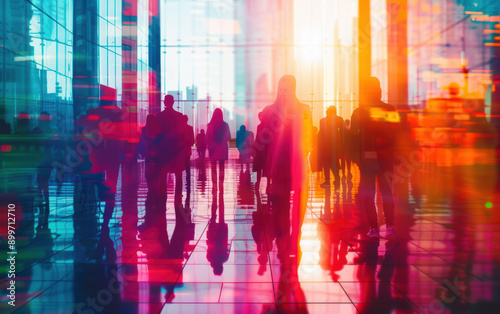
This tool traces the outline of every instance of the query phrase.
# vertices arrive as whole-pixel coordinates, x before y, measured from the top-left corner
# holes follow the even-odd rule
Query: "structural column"
[[[367,78],[371,76],[371,29],[370,6],[370,0],[359,0],[358,5],[358,30],[359,64],[359,84],[360,92],[363,88],[363,83]],[[360,102],[363,101],[361,92],[360,94]]]

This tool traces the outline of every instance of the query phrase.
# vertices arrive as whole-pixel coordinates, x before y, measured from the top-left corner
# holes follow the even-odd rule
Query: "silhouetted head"
[[[296,94],[296,80],[294,76],[292,75],[285,75],[280,78],[278,85],[278,93],[277,97],[276,102],[280,102],[283,105],[291,101],[297,101]]]
[[[363,83],[362,88],[361,94],[363,95],[364,99],[368,104],[380,101],[381,99],[381,85],[379,79],[375,77],[370,77],[364,81],[364,85]]]
[[[261,122],[263,119],[263,112],[262,111],[258,113],[258,117]]]
[[[221,109],[220,108],[216,108],[213,113],[210,123],[213,124],[218,124],[222,122],[223,122],[223,113]]]
[[[348,127],[349,125],[350,127],[350,120],[348,119],[346,119],[344,123],[346,124],[344,125]]]
[[[187,115],[183,115],[183,117],[186,124],[189,120],[189,119]]]
[[[206,134],[205,133],[204,129],[201,129],[200,133],[202,134]]]
[[[326,113],[328,117],[335,116],[337,115],[337,108],[334,106],[330,106],[329,108],[328,106]]]
[[[246,129],[245,125],[241,125],[240,127],[240,131],[246,131]]]
[[[165,107],[168,108],[172,108],[174,104],[175,100],[174,101],[174,96],[169,94],[170,95],[166,95],[164,98]]]

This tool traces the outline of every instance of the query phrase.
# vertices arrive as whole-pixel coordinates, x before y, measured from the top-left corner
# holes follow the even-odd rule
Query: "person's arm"
[[[189,147],[192,147],[195,143],[194,133],[194,129],[193,128],[189,128]]]

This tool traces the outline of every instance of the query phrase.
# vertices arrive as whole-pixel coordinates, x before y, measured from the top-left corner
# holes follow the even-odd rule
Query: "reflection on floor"
[[[6,293],[2,296],[1,312],[63,313],[75,311],[79,313],[273,313],[277,312],[324,313],[377,312],[416,313],[487,312],[500,306],[500,217],[493,205],[500,202],[495,192],[491,166],[452,166],[442,167],[423,165],[406,173],[400,169],[394,185],[397,206],[396,227],[397,239],[374,241],[366,237],[366,222],[355,201],[360,174],[353,167],[353,179],[343,181],[338,191],[321,188],[322,179],[318,173],[310,176],[311,189],[300,244],[302,255],[288,264],[278,257],[265,190],[265,179],[255,188],[255,174],[241,173],[236,151],[231,151],[223,193],[213,196],[209,170],[207,181],[200,180],[199,166],[192,171],[191,217],[176,224],[173,206],[173,178],[169,179],[168,218],[167,233],[137,229],[142,222],[146,189],[144,180],[140,178],[137,206],[128,204],[127,196],[119,194],[117,205],[109,230],[101,230],[102,212],[87,194],[82,202],[74,197],[75,183],[66,182],[60,187],[50,186],[50,211],[47,224],[39,219],[41,208],[16,219],[23,221],[17,235],[18,254],[16,258],[16,308],[8,307]],[[0,285],[5,292],[9,284],[4,276]],[[217,209],[217,218],[211,222],[212,209]],[[3,274],[8,266],[2,261]]]

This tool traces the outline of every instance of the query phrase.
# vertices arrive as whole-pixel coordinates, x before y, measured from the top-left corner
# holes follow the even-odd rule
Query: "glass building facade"
[[[71,132],[73,128],[73,94],[72,90],[73,78],[73,1],[24,1],[6,0],[1,2],[2,21],[0,23],[0,57],[2,68],[0,86],[1,112],[14,131],[16,123],[15,118],[21,113],[27,113],[35,119],[43,110],[53,115],[54,126],[63,132]]]
[[[293,73],[297,78],[297,93],[300,100],[311,107],[316,125],[329,106],[336,106],[340,115],[347,119],[359,104],[359,52],[366,48],[359,42],[369,37],[369,72],[381,80],[383,100],[404,107],[425,108],[427,99],[446,95],[450,83],[458,83],[463,97],[481,99],[489,114],[495,98],[494,75],[497,66],[491,60],[498,49],[498,4],[485,1],[409,1],[370,0],[369,27],[359,31],[359,11],[364,1],[267,1],[223,0],[219,1],[137,0],[68,0],[26,1],[2,0],[1,5],[0,39],[2,72],[0,86],[1,114],[14,132],[18,115],[26,112],[34,122],[43,110],[53,116],[53,127],[64,133],[72,133],[75,123],[89,108],[98,106],[106,90],[112,93],[117,105],[130,104],[136,109],[138,128],[142,126],[148,113],[159,112],[164,94],[174,93],[178,109],[186,115],[197,130],[204,128],[215,108],[223,108],[233,133],[243,123],[255,131],[257,112],[273,102],[279,77],[285,73]]]

